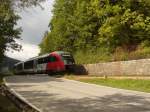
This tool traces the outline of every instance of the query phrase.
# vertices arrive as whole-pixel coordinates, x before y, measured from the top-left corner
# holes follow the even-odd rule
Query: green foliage
[[[132,60],[135,59],[139,59],[150,58],[150,47],[146,47],[144,48],[140,48],[133,52],[129,53],[128,59]]]
[[[20,112],[22,111],[18,109],[9,99],[5,97],[0,94],[0,102],[1,100],[0,105],[0,112]]]
[[[19,28],[15,28],[16,23],[17,25],[17,21],[19,18],[19,16],[15,14],[13,9],[11,8],[11,4],[10,0],[6,0],[4,1],[0,1],[0,60],[3,55],[6,49],[7,50],[9,48],[11,48],[17,50],[18,50],[19,46],[18,45],[15,41],[15,39],[21,38],[19,37],[20,33],[20,29]]]
[[[74,54],[74,57],[77,64],[87,64],[94,63],[105,62],[112,61],[112,57],[110,53],[109,53],[107,48],[100,48],[95,51],[87,51],[89,50],[82,51],[80,50]]]
[[[54,7],[53,13],[53,17],[50,23],[50,31],[46,37],[44,35],[44,38],[40,45],[41,53],[45,53],[57,50],[71,51],[75,56],[75,57],[80,58],[78,62],[80,63],[83,57],[85,58],[85,63],[94,62],[99,62],[105,60],[127,60],[130,56],[130,52],[134,52],[138,55],[142,54],[148,51],[136,51],[140,45],[145,42],[145,44],[149,49],[150,45],[149,43],[150,39],[150,14],[148,10],[150,9],[150,2],[147,0],[67,0],[69,1],[63,0],[56,0]],[[106,48],[108,52],[102,52],[98,50],[102,48]],[[121,53],[116,53],[117,48],[123,49]]]
[[[79,81],[89,83],[100,85],[102,85],[112,87],[124,89],[133,90],[137,91],[148,92],[149,94],[150,90],[149,86],[150,84],[150,80],[148,80],[140,79],[142,80],[138,79],[113,79],[109,78],[105,79],[97,78],[88,78],[90,79],[83,78],[79,79],[81,78],[76,79],[74,78],[68,78],[71,79],[77,80]]]
[[[21,32],[21,28],[16,28],[17,22],[20,18],[19,15],[16,14],[16,10],[19,8],[17,7],[21,8],[30,7],[28,6],[38,5],[41,1],[45,1],[43,0],[0,0],[0,62],[1,62],[4,55],[4,53],[5,51],[10,49],[11,47],[14,51],[15,50],[19,51],[21,48],[21,46],[16,43],[16,39],[19,39],[20,37]]]
[[[0,94],[0,112],[20,112],[22,111],[18,109],[8,98]],[[6,75],[4,75],[0,74],[0,87],[3,82],[3,77],[6,77]]]

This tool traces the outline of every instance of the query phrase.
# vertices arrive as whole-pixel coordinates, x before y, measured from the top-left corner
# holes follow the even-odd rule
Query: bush
[[[129,59],[128,57],[129,53],[126,51],[125,51],[120,47],[116,48],[116,49],[112,56],[112,61],[125,61]]]
[[[135,51],[130,53],[129,58],[131,60],[135,59],[139,59],[150,58],[150,48],[148,47],[143,48],[141,50],[141,48]]]
[[[74,55],[75,59],[77,64],[88,64],[97,63],[104,62],[119,61],[135,60],[139,59],[150,58],[150,47],[146,47],[142,48],[140,45],[136,50],[131,52],[127,51],[126,51],[123,49],[119,47],[117,48],[116,49],[114,53],[109,53],[111,52],[103,48],[93,51],[89,50],[81,51],[76,52]]]
[[[81,51],[81,50],[75,53],[74,56],[77,64],[89,64],[93,63],[106,62],[111,61],[111,56],[110,55],[112,54],[109,54],[107,49],[105,48],[100,48],[102,49],[93,50],[89,50]]]

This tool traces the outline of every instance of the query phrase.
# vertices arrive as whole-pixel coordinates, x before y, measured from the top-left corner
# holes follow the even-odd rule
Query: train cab
[[[50,73],[57,72],[68,71],[72,71],[75,64],[75,62],[73,56],[72,57],[71,53],[62,51],[57,51],[47,54],[35,57],[27,60],[23,62],[21,62],[15,65],[14,68],[16,70],[14,70],[17,74],[22,73],[28,74],[35,73],[35,74],[38,73],[38,74],[41,73]]]

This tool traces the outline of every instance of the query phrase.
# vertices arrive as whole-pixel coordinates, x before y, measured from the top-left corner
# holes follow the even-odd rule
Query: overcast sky
[[[22,19],[18,21],[18,26],[22,27],[23,32],[22,33],[21,38],[22,36],[22,40],[17,40],[17,42],[21,44],[23,48],[22,47],[22,51],[18,52],[14,51],[13,53],[12,50],[6,53],[7,56],[17,59],[21,60],[25,60],[38,55],[40,51],[38,44],[40,43],[45,32],[45,31],[49,30],[48,25],[52,16],[52,12],[51,12],[53,8],[54,0],[47,0],[47,1],[41,4],[43,6],[44,10],[43,10],[39,7],[29,8],[31,9],[26,9],[26,10],[19,13]]]

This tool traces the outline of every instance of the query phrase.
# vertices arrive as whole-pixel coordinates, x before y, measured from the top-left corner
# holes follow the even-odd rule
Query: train
[[[68,52],[62,51],[56,51],[43,55],[32,58],[25,61],[20,62],[14,65],[14,73],[17,74],[49,74],[49,75],[55,72],[57,72],[72,71],[74,66],[75,66],[75,61],[72,54]]]

